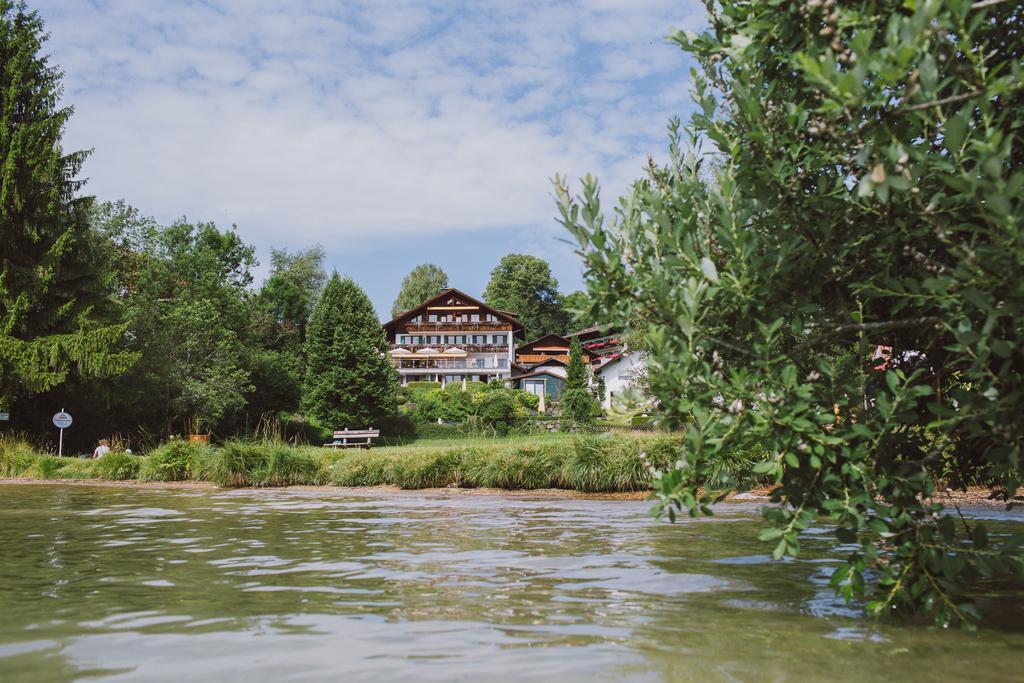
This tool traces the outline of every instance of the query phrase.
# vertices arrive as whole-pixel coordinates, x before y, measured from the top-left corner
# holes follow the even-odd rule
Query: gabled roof
[[[545,367],[567,367],[567,363],[556,357],[552,357],[540,362],[532,364],[527,364],[521,365],[524,371],[531,371],[538,368]]]
[[[565,381],[566,377],[554,372],[552,368],[540,368],[535,371],[532,369],[527,370],[524,374],[511,376],[509,381],[515,381],[528,378],[544,375]]]
[[[571,346],[571,342],[566,338],[560,335],[549,333],[518,346],[516,349],[517,352],[521,352],[525,349],[531,348],[541,343],[553,343],[561,346],[565,346],[567,350]]]
[[[484,312],[488,312],[498,317],[506,319],[512,326],[512,335],[521,334],[525,328],[515,317],[515,313],[494,308],[475,298],[455,288],[445,288],[432,297],[421,303],[417,306],[400,314],[392,320],[384,324],[383,328],[393,334],[395,327],[403,321],[422,313],[430,306],[447,297],[454,295],[461,300],[471,305],[479,307]]]

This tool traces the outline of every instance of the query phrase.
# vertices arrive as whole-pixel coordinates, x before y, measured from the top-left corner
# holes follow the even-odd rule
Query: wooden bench
[[[380,433],[379,429],[350,430],[346,429],[333,432],[333,441],[324,444],[325,447],[340,448],[354,447],[371,448],[373,439],[379,437]]]

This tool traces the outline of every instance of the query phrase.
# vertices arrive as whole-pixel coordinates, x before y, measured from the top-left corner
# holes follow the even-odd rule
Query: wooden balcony
[[[404,349],[414,353],[425,348],[431,348],[440,352],[452,347],[458,348],[470,353],[494,353],[507,354],[509,350],[508,345],[478,344],[447,344],[443,343],[427,344],[404,344],[390,343],[389,350]]]
[[[498,331],[511,332],[512,328],[508,323],[481,321],[474,322],[466,321],[440,321],[436,322],[411,322],[404,325],[406,333],[425,332],[441,332],[450,331],[454,332],[477,331]]]

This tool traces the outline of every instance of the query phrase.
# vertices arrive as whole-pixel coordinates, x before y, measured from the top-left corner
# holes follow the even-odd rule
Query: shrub
[[[493,429],[496,434],[505,436],[516,421],[515,403],[510,389],[498,388],[481,392],[474,397],[473,401],[476,407],[476,413],[481,425],[487,428]]]
[[[425,381],[414,381],[408,383],[404,388],[405,392],[413,402],[417,402],[421,394],[442,389],[441,382]]]
[[[569,388],[564,391],[561,397],[562,418],[563,431],[578,430],[585,430],[592,427],[594,419],[593,407],[596,403],[589,391],[583,388]]]
[[[96,477],[109,480],[129,480],[137,477],[140,469],[142,459],[134,455],[122,452],[110,452],[95,461],[94,470]]]

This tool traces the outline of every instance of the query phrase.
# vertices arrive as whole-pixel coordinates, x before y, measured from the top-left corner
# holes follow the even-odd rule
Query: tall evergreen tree
[[[593,421],[593,399],[588,389],[588,372],[583,359],[582,350],[578,340],[574,339],[571,343],[565,388],[562,397],[563,429],[572,429],[590,425]]]
[[[77,195],[84,181],[76,180],[87,151],[64,153],[61,144],[62,133],[73,109],[59,106],[62,73],[41,52],[46,36],[41,18],[18,3],[0,0],[0,246],[0,409],[7,409],[18,396],[50,389],[64,382],[73,370],[90,377],[123,373],[137,358],[121,350],[125,326],[117,324],[114,298],[99,268],[99,243],[88,223],[92,198]]]
[[[433,264],[428,263],[419,265],[415,268],[403,279],[400,291],[392,307],[391,313],[393,318],[404,312],[413,308],[436,294],[442,289],[448,287],[449,283],[447,274],[439,267]]]
[[[369,299],[360,287],[350,278],[341,279],[335,272],[329,280],[313,310],[307,330],[305,348],[307,361],[302,410],[328,428],[363,427],[380,426],[380,421],[397,413],[397,375],[388,358],[386,337]]]

